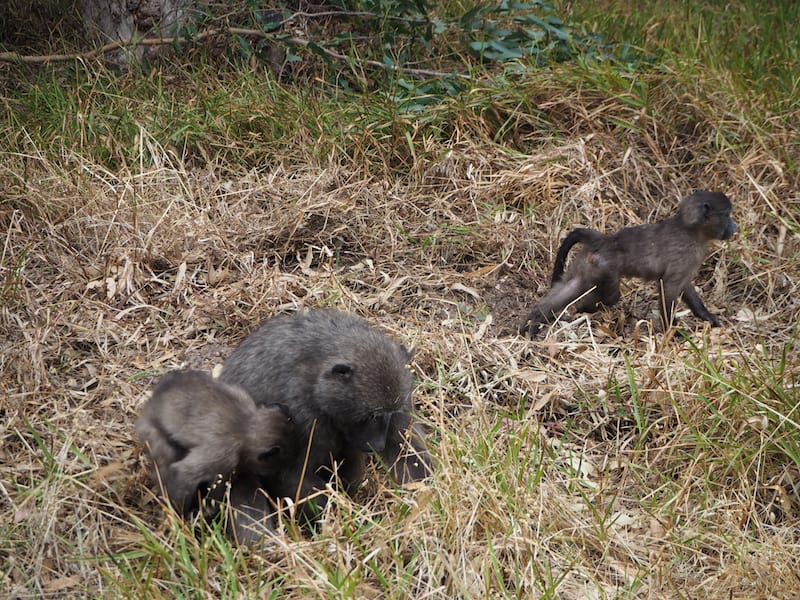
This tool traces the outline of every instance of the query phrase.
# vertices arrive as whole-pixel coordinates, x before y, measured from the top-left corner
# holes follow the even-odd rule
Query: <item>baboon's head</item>
[[[687,228],[694,230],[707,239],[715,239],[726,240],[732,237],[737,229],[737,224],[731,217],[732,204],[729,198],[721,192],[697,191],[682,201],[679,210],[682,221]]]
[[[315,396],[321,411],[340,432],[349,444],[364,452],[380,452],[384,450],[390,423],[393,413],[410,413],[414,379],[409,363],[412,355],[404,346],[377,332],[361,333],[357,342],[345,347],[343,351],[325,361],[316,385]]]
[[[257,406],[255,416],[252,423],[246,424],[249,432],[248,440],[243,449],[243,468],[251,473],[262,476],[276,476],[282,468],[293,460],[301,450],[300,445],[301,431],[291,418],[286,406],[278,404],[273,405]]]

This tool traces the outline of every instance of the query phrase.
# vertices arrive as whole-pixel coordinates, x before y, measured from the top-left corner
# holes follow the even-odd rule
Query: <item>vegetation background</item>
[[[31,59],[90,51],[64,2],[13,0],[0,18],[0,234],[0,587],[10,598],[796,598],[800,587],[800,441],[798,332],[800,269],[800,59],[800,3],[785,2],[474,2],[464,1],[356,0],[267,11],[250,2],[215,4],[164,51],[119,73],[94,56]],[[211,369],[264,317],[313,305],[353,311],[415,348],[418,411],[428,425],[437,471],[426,483],[400,490],[378,471],[352,499],[334,492],[315,534],[302,534],[288,521],[260,548],[236,548],[212,524],[197,535],[164,509],[147,485],[144,459],[132,436],[132,425],[155,377],[184,366]],[[555,249],[567,230],[581,224],[607,230],[662,218],[694,188],[722,190],[733,198],[740,233],[716,247],[695,282],[725,327],[711,330],[684,311],[677,335],[664,335],[650,324],[656,310],[653,287],[629,283],[619,305],[591,316],[566,317],[533,343],[514,334],[521,317],[547,286]]]

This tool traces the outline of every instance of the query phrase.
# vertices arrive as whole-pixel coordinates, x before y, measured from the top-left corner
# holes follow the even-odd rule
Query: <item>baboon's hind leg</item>
[[[592,304],[596,306],[598,295],[595,299],[596,290],[591,290],[595,283],[585,284],[580,277],[574,277],[569,279],[556,282],[551,289],[532,309],[520,327],[520,332],[534,337],[539,331],[544,323],[552,322],[559,316],[564,309],[587,292],[591,298],[580,303],[588,305]]]

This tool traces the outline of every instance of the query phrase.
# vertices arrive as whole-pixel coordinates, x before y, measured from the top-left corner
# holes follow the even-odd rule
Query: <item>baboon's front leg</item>
[[[699,295],[690,281],[684,288],[682,294],[683,299],[694,315],[703,320],[710,322],[713,327],[718,327],[720,324],[716,316],[707,309],[703,303]]]

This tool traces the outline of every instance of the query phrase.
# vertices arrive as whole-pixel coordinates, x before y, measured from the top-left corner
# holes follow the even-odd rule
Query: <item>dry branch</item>
[[[38,55],[23,55],[16,52],[0,52],[0,62],[6,62],[22,64],[46,64],[56,62],[91,59],[124,48],[140,46],[161,46],[183,41],[199,42],[210,37],[227,34],[268,39],[281,43],[307,48],[313,44],[310,40],[266,32],[258,29],[229,27],[220,29],[211,28],[200,31],[190,39],[177,36],[170,37],[146,38],[114,41],[97,48],[82,53]],[[373,60],[364,60],[361,64],[384,70],[425,77],[454,77],[469,80],[470,76],[453,72],[449,73],[435,70],[409,68],[396,65],[392,66]],[[314,48],[319,48],[325,55],[337,61],[347,62],[352,59],[314,42]]]

